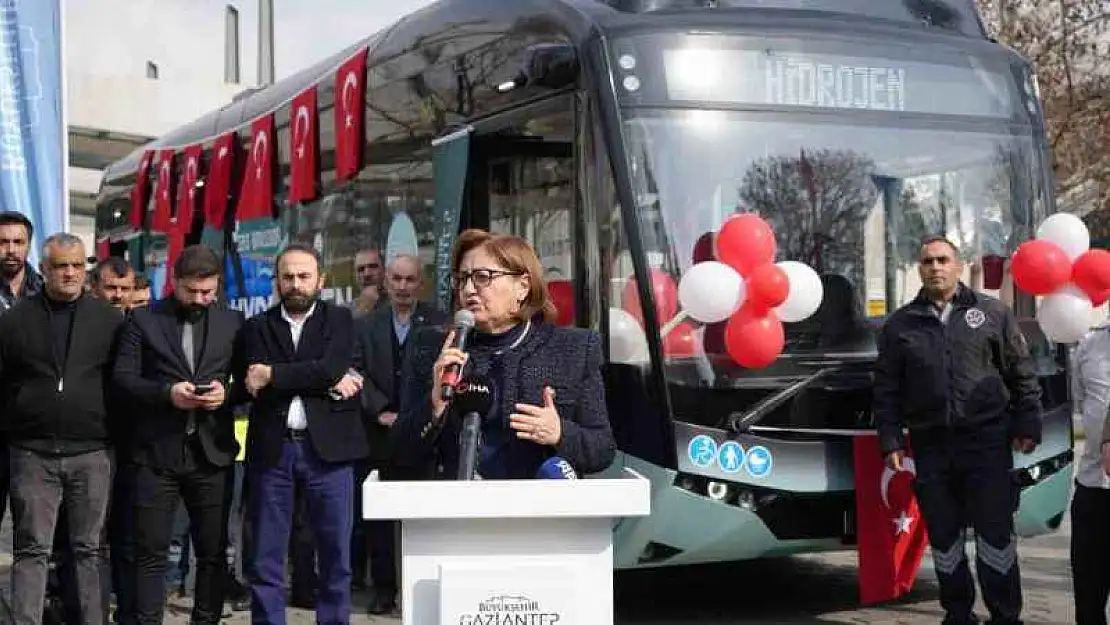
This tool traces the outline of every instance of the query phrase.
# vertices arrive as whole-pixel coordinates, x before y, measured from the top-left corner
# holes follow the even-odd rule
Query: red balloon
[[[693,248],[692,259],[693,263],[696,264],[703,262],[715,260],[714,245],[714,240],[715,234],[712,232],[708,232],[699,237]]]
[[[562,280],[548,282],[547,286],[551,300],[557,312],[556,325],[561,326],[574,326],[575,312],[573,286],[570,281]]]
[[[697,355],[697,339],[694,326],[688,322],[684,321],[670,331],[663,339],[663,349],[665,356],[674,357],[689,357]]]
[[[729,218],[722,226],[716,242],[716,253],[720,261],[733,267],[745,278],[756,268],[761,265],[773,262],[776,251],[776,244],[774,234],[770,226],[764,219],[753,213],[744,213]]]
[[[735,362],[744,367],[752,369],[764,368],[772,364],[781,353],[785,344],[784,330],[781,322],[772,311],[760,314],[745,306],[731,317],[726,328],[725,341],[728,352]]]
[[[677,286],[673,278],[667,273],[658,269],[651,269],[651,275],[653,296],[660,325],[664,324],[675,316],[678,310],[678,299]],[[638,292],[638,283],[634,278],[630,278],[626,284],[623,294],[624,309],[644,325],[641,303]]]
[[[1093,302],[1102,296],[1105,291],[1110,288],[1110,252],[1102,249],[1091,249],[1075,259],[1071,279],[1080,289],[1084,291]]]
[[[1090,298],[1092,302],[1093,306],[1098,307],[1110,300],[1110,290],[1106,290]]]
[[[787,274],[779,267],[771,263],[766,263],[754,269],[746,279],[747,296],[745,305],[750,305],[754,309],[765,312],[782,304],[788,298],[790,285]]]
[[[1026,241],[1018,247],[1011,261],[1011,271],[1016,285],[1024,291],[1033,295],[1045,295],[1051,293],[1064,285],[1071,279],[1072,265],[1065,253],[1054,243],[1044,240],[1035,240]]]

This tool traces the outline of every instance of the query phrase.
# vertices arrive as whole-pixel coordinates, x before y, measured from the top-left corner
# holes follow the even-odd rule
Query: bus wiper
[[[730,415],[728,427],[733,434],[739,434],[745,432],[752,426],[758,423],[777,408],[787,401],[800,393],[828,374],[843,369],[838,365],[823,368],[776,393],[763,399],[746,412],[735,412]]]

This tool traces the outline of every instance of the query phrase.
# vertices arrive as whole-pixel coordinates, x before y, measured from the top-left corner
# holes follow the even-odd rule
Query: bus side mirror
[[[520,87],[542,87],[555,90],[572,86],[577,82],[579,67],[576,50],[572,44],[537,44],[526,49],[521,69],[516,78],[497,87],[498,91],[507,92]]]

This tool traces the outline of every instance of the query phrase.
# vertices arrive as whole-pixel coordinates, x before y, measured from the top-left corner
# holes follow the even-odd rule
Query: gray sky
[[[275,69],[277,80],[327,56],[360,39],[382,29],[400,17],[430,3],[430,0],[275,0]],[[243,29],[257,30],[256,16],[244,17]]]

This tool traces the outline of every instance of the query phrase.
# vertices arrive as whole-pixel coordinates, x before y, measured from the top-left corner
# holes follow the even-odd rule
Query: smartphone
[[[213,384],[209,383],[210,384],[196,385],[195,387],[194,394],[199,395],[204,395],[212,392],[215,388]]]

